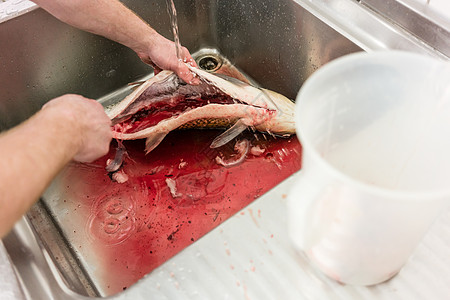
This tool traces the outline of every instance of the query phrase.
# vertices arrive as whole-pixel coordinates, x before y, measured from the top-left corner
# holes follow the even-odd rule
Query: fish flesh
[[[294,103],[282,95],[272,91],[256,87],[235,78],[221,74],[213,74],[206,71],[188,66],[193,73],[200,79],[201,83],[195,86],[186,84],[172,72],[166,70],[147,80],[121,101],[112,107],[106,108],[106,112],[112,121],[113,137],[120,140],[146,139],[146,153],[152,151],[164,138],[171,130],[190,128],[229,128],[226,132],[218,137],[213,143],[212,147],[222,146],[248,127],[261,131],[279,135],[290,135],[295,133],[294,116]]]

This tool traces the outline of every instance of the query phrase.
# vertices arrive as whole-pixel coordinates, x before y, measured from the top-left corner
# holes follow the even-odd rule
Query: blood
[[[248,139],[252,145],[265,149],[264,154],[256,156],[249,153],[243,163],[230,167],[224,167],[217,164],[215,159],[218,155],[231,156],[234,152],[234,141],[218,149],[212,149],[208,146],[216,136],[222,132],[218,130],[179,130],[169,134],[157,148],[146,156],[144,152],[145,144],[144,140],[130,141],[123,141],[128,153],[122,169],[128,176],[126,183],[118,183],[111,180],[105,169],[107,159],[114,158],[116,144],[112,143],[109,153],[92,164],[71,164],[70,176],[63,183],[68,190],[76,188],[77,201],[89,208],[88,217],[84,221],[91,237],[91,251],[89,255],[94,255],[98,264],[97,274],[101,274],[101,288],[107,296],[122,291],[124,287],[128,287],[213,229],[234,214],[265,193],[300,168],[301,147],[296,137],[284,138],[275,138],[267,135],[262,137],[260,133],[245,133],[238,138]],[[167,184],[168,177],[177,184],[175,198]]]

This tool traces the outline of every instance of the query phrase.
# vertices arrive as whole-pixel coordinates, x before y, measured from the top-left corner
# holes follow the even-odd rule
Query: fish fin
[[[123,144],[120,140],[117,140],[118,145],[114,159],[108,164],[107,164],[106,168],[105,168],[108,173],[110,173],[118,171],[122,165],[124,160],[124,157],[127,153],[125,148]]]
[[[217,148],[222,146],[226,144],[232,140],[245,130],[247,127],[242,120],[243,119],[239,119],[234,125],[218,136],[214,139],[210,146],[210,148]]]
[[[159,132],[161,133],[153,134],[150,136],[146,137],[146,149],[145,147],[146,154],[147,154],[156,148],[161,142],[165,137],[168,134],[165,132]]]

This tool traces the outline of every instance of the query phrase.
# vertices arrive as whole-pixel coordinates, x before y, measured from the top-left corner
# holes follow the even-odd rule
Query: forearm
[[[163,69],[173,71],[184,81],[191,84],[199,84],[199,81],[184,63],[188,63],[193,66],[197,65],[186,48],[182,46],[180,56],[177,56],[175,44],[158,33],[145,22],[136,15],[117,0],[32,0],[44,9],[62,21],[80,29],[96,34],[100,35],[120,43],[134,50],[143,62],[152,65],[156,73]]]
[[[0,135],[0,158],[0,169],[2,173],[0,184],[0,237],[4,236],[12,227],[17,219],[25,213],[44,191],[53,178],[74,155],[78,148],[79,139],[74,137],[78,128],[72,127],[74,122],[66,120],[71,116],[57,115],[55,111],[50,110],[42,110],[24,123]]]
[[[117,0],[32,0],[37,4],[62,21],[80,29],[96,34],[100,35],[120,43],[132,49],[137,53],[144,52],[154,43],[159,34],[141,19]]]

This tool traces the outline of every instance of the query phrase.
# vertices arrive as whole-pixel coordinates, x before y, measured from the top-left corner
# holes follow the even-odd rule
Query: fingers
[[[189,69],[184,63],[180,62],[179,62],[177,70],[175,72],[182,80],[189,84],[194,85],[199,85],[200,83],[200,79],[196,77],[196,75],[192,72]]]
[[[170,70],[177,74],[182,80],[189,84],[196,85],[200,84],[200,80],[193,74],[185,64],[186,63],[193,67],[198,67],[195,61],[192,57],[187,48],[183,47],[181,49],[181,62],[176,55],[176,47],[175,43],[159,35],[154,41],[154,44],[145,53],[141,52],[137,53],[141,60],[154,68],[154,75],[158,74],[162,70]]]
[[[154,75],[156,75],[162,71],[162,69],[155,65],[153,67],[154,71]]]
[[[183,55],[183,60],[184,62],[189,64],[193,67],[197,67],[197,65],[195,61],[190,54],[187,48],[183,47],[182,49]]]
[[[197,65],[188,50],[184,47],[183,48],[183,62],[178,62],[178,68],[176,71],[177,75],[186,82],[192,85],[199,85],[200,83],[200,79],[198,79],[196,74],[191,71],[185,64],[186,63],[195,68],[197,68]]]
[[[142,56],[141,59],[141,60],[146,63],[153,67],[154,71],[154,75],[156,75],[162,71],[162,69],[160,68],[148,58],[145,58],[145,60]]]
[[[79,95],[73,95],[70,94],[61,96],[50,101],[42,107],[43,110],[52,109],[58,116],[64,116],[65,122],[71,125],[64,127],[68,129],[67,135],[71,136],[73,141],[77,140],[73,145],[77,144],[76,149],[73,159],[80,162],[90,162],[106,154],[109,150],[109,145],[112,138],[111,121],[106,114],[102,105],[95,100],[86,98]]]
[[[90,162],[108,153],[110,143],[112,139],[111,121],[104,111],[103,106],[95,100],[89,100],[90,103],[86,102],[86,106],[79,110],[84,114],[79,117],[79,121],[82,125],[80,134],[82,138],[81,146],[74,158],[74,160],[81,162]]]
[[[192,57],[187,49],[188,48],[182,47],[183,62],[178,62],[177,68],[176,72],[179,77],[186,82],[192,85],[196,85],[200,84],[200,80],[197,78],[195,73],[191,72],[187,66],[184,64],[186,63],[193,67],[197,67],[197,65],[195,61]]]
[[[83,143],[79,150],[73,159],[79,162],[91,162],[102,156],[106,155],[109,151],[110,143],[112,139],[112,132],[109,126],[110,125],[106,126],[107,123],[100,120],[98,120],[99,124],[89,129],[92,132],[84,132],[83,134],[84,136]]]

